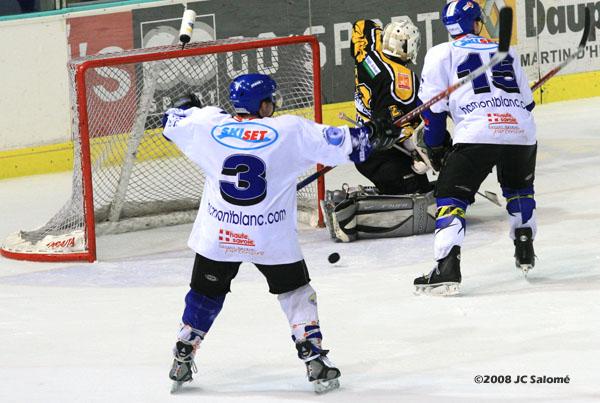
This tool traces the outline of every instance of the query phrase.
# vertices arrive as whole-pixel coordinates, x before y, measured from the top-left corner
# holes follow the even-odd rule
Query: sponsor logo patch
[[[342,146],[344,142],[345,138],[345,134],[343,130],[337,127],[328,127],[323,130],[323,135],[326,141],[330,144],[336,146]]]
[[[396,85],[399,90],[409,90],[412,88],[411,85],[410,75],[403,73],[397,73],[396,80]]]
[[[496,135],[520,135],[524,134],[524,130],[519,125],[519,120],[509,113],[487,113],[488,124],[488,128]]]
[[[46,244],[46,247],[50,249],[58,249],[70,247],[74,247],[75,245],[75,240],[74,236],[64,240],[56,241],[52,241]]]
[[[279,136],[278,132],[274,129],[266,125],[259,123],[245,121],[240,123],[236,122],[228,123],[214,127],[211,132],[213,139],[226,147],[239,150],[254,150],[266,147],[276,142]]]
[[[367,56],[363,64],[364,67],[371,78],[373,78],[378,75],[381,71],[380,69],[370,56]]]
[[[498,43],[486,38],[480,37],[472,37],[466,36],[468,37],[461,38],[451,43],[454,47],[470,49],[479,50],[492,50],[498,48]]]
[[[491,127],[494,125],[518,125],[518,121],[512,114],[508,113],[488,113],[487,115],[489,126]]]
[[[242,232],[238,233],[228,230],[220,229],[218,238],[219,240],[219,244],[235,245],[244,246],[254,247],[255,243],[248,235]]]

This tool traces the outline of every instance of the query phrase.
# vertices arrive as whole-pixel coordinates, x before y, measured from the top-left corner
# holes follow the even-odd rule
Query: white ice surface
[[[152,402],[177,401],[226,402],[377,402],[600,401],[600,390],[600,192],[600,98],[538,106],[535,112],[540,132],[536,192],[539,233],[535,245],[539,261],[527,280],[514,268],[505,210],[480,199],[467,211],[468,230],[462,253],[462,296],[451,298],[413,296],[412,279],[433,267],[431,235],[343,244],[330,243],[326,230],[302,228],[299,235],[318,297],[325,347],[331,349],[330,358],[342,369],[341,390],[320,397],[313,394],[291,341],[287,321],[258,271],[244,264],[223,309],[197,355],[198,372],[193,383],[178,396],[169,396],[171,352],[191,274],[193,255],[185,246],[190,225],[99,238],[98,263],[27,263],[0,258],[0,402]],[[0,181],[0,235],[42,225],[69,196],[70,175],[58,174]],[[476,384],[473,379],[477,375],[570,376],[570,384]],[[329,174],[329,188],[366,182],[351,168],[338,167]],[[492,174],[481,188],[500,193]],[[343,256],[339,263],[330,265],[326,257],[335,250]]]

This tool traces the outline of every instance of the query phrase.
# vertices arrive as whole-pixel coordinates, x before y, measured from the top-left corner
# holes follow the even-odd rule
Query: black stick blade
[[[499,39],[499,52],[508,52],[510,46],[510,42],[512,33],[513,19],[513,10],[509,7],[505,7],[500,10],[499,22],[500,26]]]
[[[591,20],[590,11],[588,7],[585,8],[584,25],[583,33],[579,46],[579,48],[583,48],[587,42],[590,31],[591,25]]]

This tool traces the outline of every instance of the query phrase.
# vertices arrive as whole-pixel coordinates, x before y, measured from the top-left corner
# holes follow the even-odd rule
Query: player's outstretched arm
[[[361,163],[365,161],[372,151],[384,150],[392,147],[402,135],[402,129],[394,125],[391,119],[387,118],[376,118],[370,121],[366,122],[363,126],[349,129],[352,140],[352,152],[349,156],[352,161],[356,163]]]
[[[364,126],[371,130],[370,140],[374,150],[383,150],[391,148],[403,135],[403,129],[395,125],[390,117],[376,117],[370,121],[366,122]]]
[[[173,104],[163,115],[162,120],[161,118],[162,127],[165,128],[169,119],[169,115],[185,115],[177,111],[184,111],[193,107],[203,108],[203,106],[199,98],[193,93],[189,93],[177,99]]]

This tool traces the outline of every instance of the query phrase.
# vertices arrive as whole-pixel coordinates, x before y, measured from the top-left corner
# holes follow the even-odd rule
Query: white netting
[[[11,247],[6,241],[3,250],[36,253],[36,244],[44,246],[38,253],[49,253],[46,243],[53,242],[52,253],[72,253],[74,243],[69,236],[75,233],[82,234],[85,227],[82,150],[80,126],[89,133],[90,153],[96,230],[98,234],[119,232],[192,221],[201,196],[204,180],[202,172],[162,136],[160,120],[163,112],[178,98],[190,92],[195,93],[205,105],[218,105],[233,114],[233,109],[228,99],[228,85],[235,76],[249,72],[269,73],[276,81],[285,104],[277,113],[299,114],[311,119],[315,118],[313,56],[310,45],[303,43],[253,48],[255,39],[239,39],[193,44],[182,53],[180,46],[133,50],[106,55],[97,55],[75,60],[70,65],[73,123],[74,163],[73,188],[71,199],[45,226],[33,231],[21,231]],[[298,193],[299,210],[308,213],[300,216],[315,223],[318,209],[318,195],[314,183]],[[76,71],[83,66],[87,68],[84,77],[87,105],[87,125],[81,125],[77,98]],[[247,44],[252,48],[230,52],[229,45],[237,46]],[[207,48],[211,49],[211,54],[197,54]],[[87,69],[90,62],[96,66]],[[80,247],[86,248],[85,239]]]

